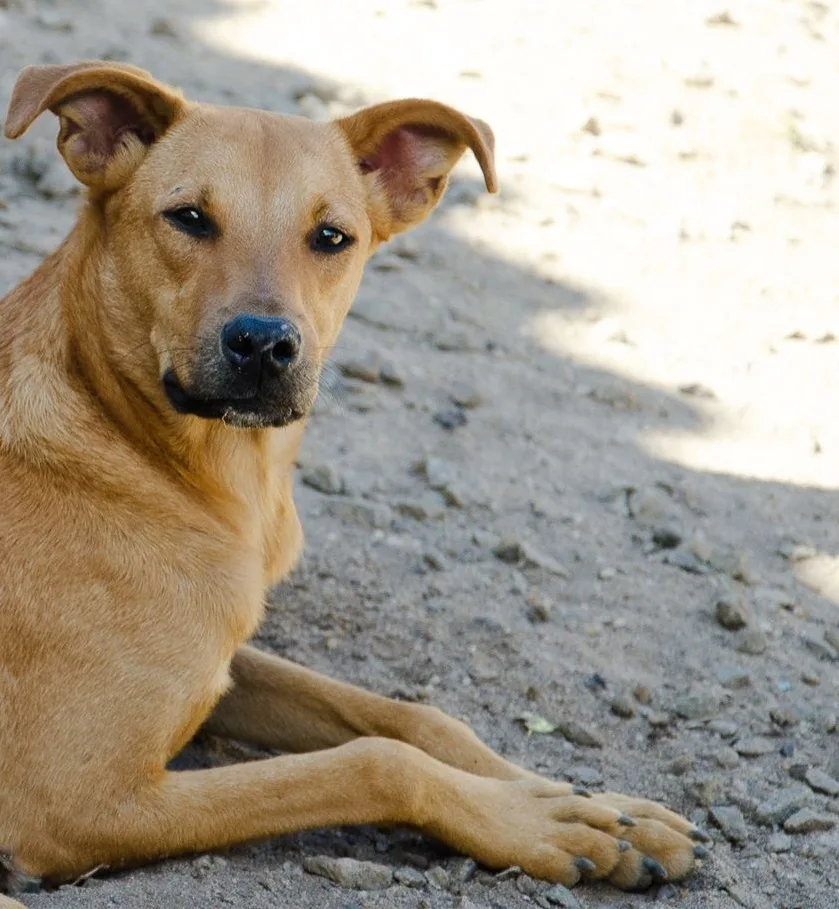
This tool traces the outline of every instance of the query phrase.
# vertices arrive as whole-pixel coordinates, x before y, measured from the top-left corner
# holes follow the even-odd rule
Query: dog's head
[[[492,133],[486,125],[432,101],[408,100],[377,105],[328,124],[259,111],[192,104],[142,70],[127,65],[89,62],[66,66],[28,67],[17,78],[5,125],[6,136],[16,139],[46,109],[60,117],[58,147],[72,173],[88,188],[88,215],[97,223],[89,252],[101,265],[109,346],[143,394],[176,411],[247,427],[283,426],[303,416],[315,398],[321,365],[334,342],[360,282],[364,263],[381,241],[422,221],[441,198],[449,172],[468,146],[476,154],[490,191],[495,191]]]

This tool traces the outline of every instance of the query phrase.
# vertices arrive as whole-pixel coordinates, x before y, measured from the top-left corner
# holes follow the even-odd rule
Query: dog
[[[77,222],[59,249],[3,300],[0,359],[0,839],[9,881],[63,881],[96,869],[125,867],[313,828],[360,824],[410,826],[493,869],[518,866],[534,877],[573,886],[582,878],[602,878],[625,890],[685,878],[707,855],[705,833],[659,804],[614,793],[596,794],[534,775],[494,754],[466,725],[427,705],[393,700],[323,677],[247,644],[262,618],[264,592],[294,568],[304,540],[293,500],[293,467],[324,362],[359,286],[365,262],[381,243],[424,220],[444,193],[449,172],[467,148],[475,154],[490,192],[497,190],[490,127],[440,103],[415,99],[379,104],[329,123],[247,109],[198,104],[134,66],[90,61],[25,68],[14,85],[4,135],[16,139],[46,110],[58,117],[58,151],[87,192]],[[281,754],[261,760],[195,771],[171,771],[167,763],[201,730]]]

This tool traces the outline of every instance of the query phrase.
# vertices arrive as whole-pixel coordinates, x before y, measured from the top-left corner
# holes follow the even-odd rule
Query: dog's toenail
[[[574,859],[574,864],[581,872],[588,873],[592,873],[596,871],[596,866],[594,862],[587,858],[583,857],[578,857]]]
[[[622,815],[617,819],[617,823],[623,826],[629,827],[633,827],[637,826],[637,822],[632,818],[626,815]]]
[[[586,798],[590,798],[591,794],[588,790],[583,787],[577,786],[572,787],[572,792],[574,795]]]
[[[632,844],[626,840],[618,839],[617,842],[617,847],[619,852],[624,853],[628,851],[632,848]]]
[[[648,856],[645,856],[642,861],[643,867],[650,872],[655,881],[660,881],[667,880],[668,874],[664,867],[654,859]]]
[[[712,837],[699,828],[694,828],[689,834],[690,838],[696,841],[706,843],[712,841]]]
[[[700,860],[705,860],[710,854],[710,852],[705,846],[699,845],[694,847],[693,853],[696,858]]]

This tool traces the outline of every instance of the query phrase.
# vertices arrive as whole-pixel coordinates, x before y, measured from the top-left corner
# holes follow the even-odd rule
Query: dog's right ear
[[[185,110],[185,102],[178,92],[156,81],[146,72],[130,65],[92,61],[62,66],[30,66],[22,70],[14,86],[4,128],[5,135],[12,139],[20,137],[41,113],[48,109],[59,117],[60,127],[57,145],[70,170],[79,181],[90,187],[102,190],[111,190],[121,186],[144,157],[148,147],[178,120]]]

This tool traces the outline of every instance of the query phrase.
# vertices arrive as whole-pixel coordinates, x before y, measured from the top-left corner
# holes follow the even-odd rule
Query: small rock
[[[653,529],[652,534],[652,541],[654,545],[660,549],[674,549],[681,545],[683,539],[681,533],[676,529],[669,527],[658,527]]]
[[[374,352],[369,351],[356,357],[339,362],[338,366],[344,376],[370,383],[376,383],[380,381],[383,362],[382,358]]]
[[[663,488],[656,486],[635,489],[631,491],[627,499],[627,505],[630,516],[640,524],[648,526],[656,526],[660,524],[661,520],[675,517],[678,513],[678,509],[672,498]]]
[[[527,874],[523,874],[516,879],[516,889],[525,895],[531,897],[535,895],[539,889],[539,883]]]
[[[427,882],[424,874],[417,869],[410,866],[406,866],[398,868],[394,871],[394,880],[401,885],[413,888],[424,888]]]
[[[308,856],[303,858],[303,867],[308,873],[324,877],[345,888],[357,890],[379,890],[388,888],[393,882],[393,874],[390,868],[376,863],[361,861],[346,857],[337,859],[325,856]]]
[[[808,650],[820,659],[830,661],[836,661],[839,657],[839,653],[828,641],[821,641],[806,636],[802,636],[802,642]]]
[[[427,881],[434,889],[443,890],[448,890],[451,883],[450,877],[447,871],[442,866],[432,866],[425,874]]]
[[[772,752],[776,749],[773,742],[765,738],[759,737],[748,737],[739,740],[734,746],[737,753],[744,757],[759,757]]]
[[[401,500],[394,503],[395,510],[401,515],[422,522],[442,519],[446,512],[445,504],[437,492],[427,491],[424,495],[417,498]]]
[[[774,853],[786,853],[790,851],[792,847],[792,839],[788,834],[781,832],[775,832],[769,839],[767,845],[768,851]]]
[[[459,857],[447,861],[447,870],[450,876],[451,880],[463,884],[467,883],[473,879],[478,869],[478,865],[472,858],[466,857]]]
[[[601,772],[595,768],[585,765],[571,765],[566,772],[566,776],[572,781],[588,787],[598,786],[603,783],[603,776]]]
[[[758,805],[753,811],[753,821],[766,826],[776,826],[782,824],[790,817],[809,805],[812,800],[812,793],[806,788],[802,786],[792,786],[780,792]]]
[[[804,671],[801,676],[801,680],[803,683],[813,687],[819,686],[822,680],[820,676],[816,673]]]
[[[611,580],[616,576],[617,572],[615,568],[609,567],[602,567],[598,572],[598,579],[603,580]]]
[[[713,552],[707,539],[702,530],[697,530],[693,535],[690,542],[690,553],[703,563],[708,563],[711,559]]]
[[[780,747],[779,750],[780,755],[785,758],[791,758],[795,753],[795,746],[794,742],[788,740],[783,742]]]
[[[301,476],[301,481],[306,485],[326,495],[339,495],[345,491],[345,482],[338,472],[330,465],[320,465],[305,469]]]
[[[635,700],[644,705],[648,705],[652,703],[652,692],[647,686],[640,684],[635,686],[633,693]]]
[[[446,571],[449,567],[449,561],[442,553],[435,549],[428,549],[423,554],[423,560],[426,565],[433,570],[438,571]]]
[[[538,550],[530,544],[515,538],[508,538],[503,540],[493,548],[493,554],[500,560],[512,564],[517,564],[524,568],[541,568],[559,577],[567,579],[570,575],[556,560]]]
[[[710,722],[707,727],[709,731],[723,738],[732,738],[737,734],[738,728],[737,724],[726,720],[715,719]]]
[[[750,609],[743,597],[734,595],[722,597],[716,602],[716,617],[721,626],[729,630],[738,630],[748,626],[750,619]]]
[[[683,754],[676,757],[665,766],[665,772],[675,776],[681,776],[688,772],[693,768],[694,762],[693,756],[688,754]]]
[[[729,841],[736,844],[745,843],[748,839],[748,832],[745,821],[739,808],[732,806],[715,806],[710,809],[710,818],[720,829]]]
[[[339,520],[345,520],[372,529],[384,529],[390,525],[392,518],[392,513],[386,505],[359,500],[335,498],[328,502],[328,513]]]
[[[539,591],[534,591],[527,595],[528,610],[527,616],[530,621],[535,624],[547,622],[551,619],[551,604]]]
[[[750,687],[752,682],[751,675],[749,671],[737,666],[729,665],[723,665],[718,668],[717,673],[717,677],[720,683],[726,688],[732,690],[739,690]]]
[[[383,361],[380,371],[380,380],[386,385],[396,388],[403,388],[405,384],[405,377],[401,371],[390,361]]]
[[[839,654],[839,631],[835,629],[828,629],[823,633],[824,641]]]
[[[685,696],[676,701],[674,708],[677,715],[682,718],[693,721],[710,719],[720,711],[720,699],[708,692],[699,693]]]
[[[784,831],[790,834],[799,834],[832,830],[836,826],[838,818],[833,814],[820,813],[810,808],[803,808],[787,819],[783,825]]]
[[[815,791],[834,797],[839,796],[839,781],[838,781],[823,771],[817,768],[811,768],[805,773],[804,780]]]
[[[723,778],[718,776],[695,779],[686,786],[686,790],[691,798],[704,807],[708,807],[720,802],[723,796],[725,789],[725,782]]]
[[[610,706],[611,711],[616,715],[623,718],[631,718],[635,716],[636,710],[634,703],[628,695],[624,694],[618,694],[612,700]]]
[[[797,543],[793,541],[786,541],[779,547],[778,551],[781,556],[791,562],[798,562],[812,559],[818,557],[818,550],[814,547],[810,545]]]
[[[446,327],[437,332],[434,337],[434,343],[438,350],[449,352],[460,352],[477,350],[480,346],[476,339],[474,331],[465,328],[455,327]]]
[[[483,401],[483,397],[479,391],[471,386],[456,383],[450,392],[450,398],[456,406],[466,409],[475,409],[482,405]]]
[[[559,884],[552,886],[542,894],[549,904],[561,907],[561,909],[583,909],[580,903],[570,890]]]
[[[716,762],[721,768],[729,770],[733,769],[739,765],[740,759],[736,751],[732,747],[725,746],[718,749],[714,754],[714,758]]]
[[[747,628],[739,637],[737,647],[738,652],[750,655],[761,655],[767,650],[768,642],[765,634],[758,628]]]
[[[789,707],[775,707],[770,710],[770,716],[773,722],[778,726],[782,728],[787,728],[795,726],[800,723],[800,718],[797,712],[793,709]]]
[[[669,726],[672,720],[671,714],[661,711],[653,711],[646,715],[647,722],[654,727],[661,728]]]
[[[447,431],[452,431],[467,424],[468,418],[463,408],[455,408],[441,411],[436,413],[433,418],[435,422]]]
[[[149,28],[149,33],[154,36],[173,38],[178,38],[178,33],[172,22],[168,19],[160,17],[153,20]]]
[[[599,748],[603,748],[603,740],[598,734],[579,723],[570,719],[569,721],[561,722],[557,725],[557,731],[569,741],[573,743],[584,747]]]
[[[663,561],[667,564],[671,565],[689,573],[701,575],[709,572],[708,566],[702,561],[697,558],[693,553],[680,549],[668,550]]]

